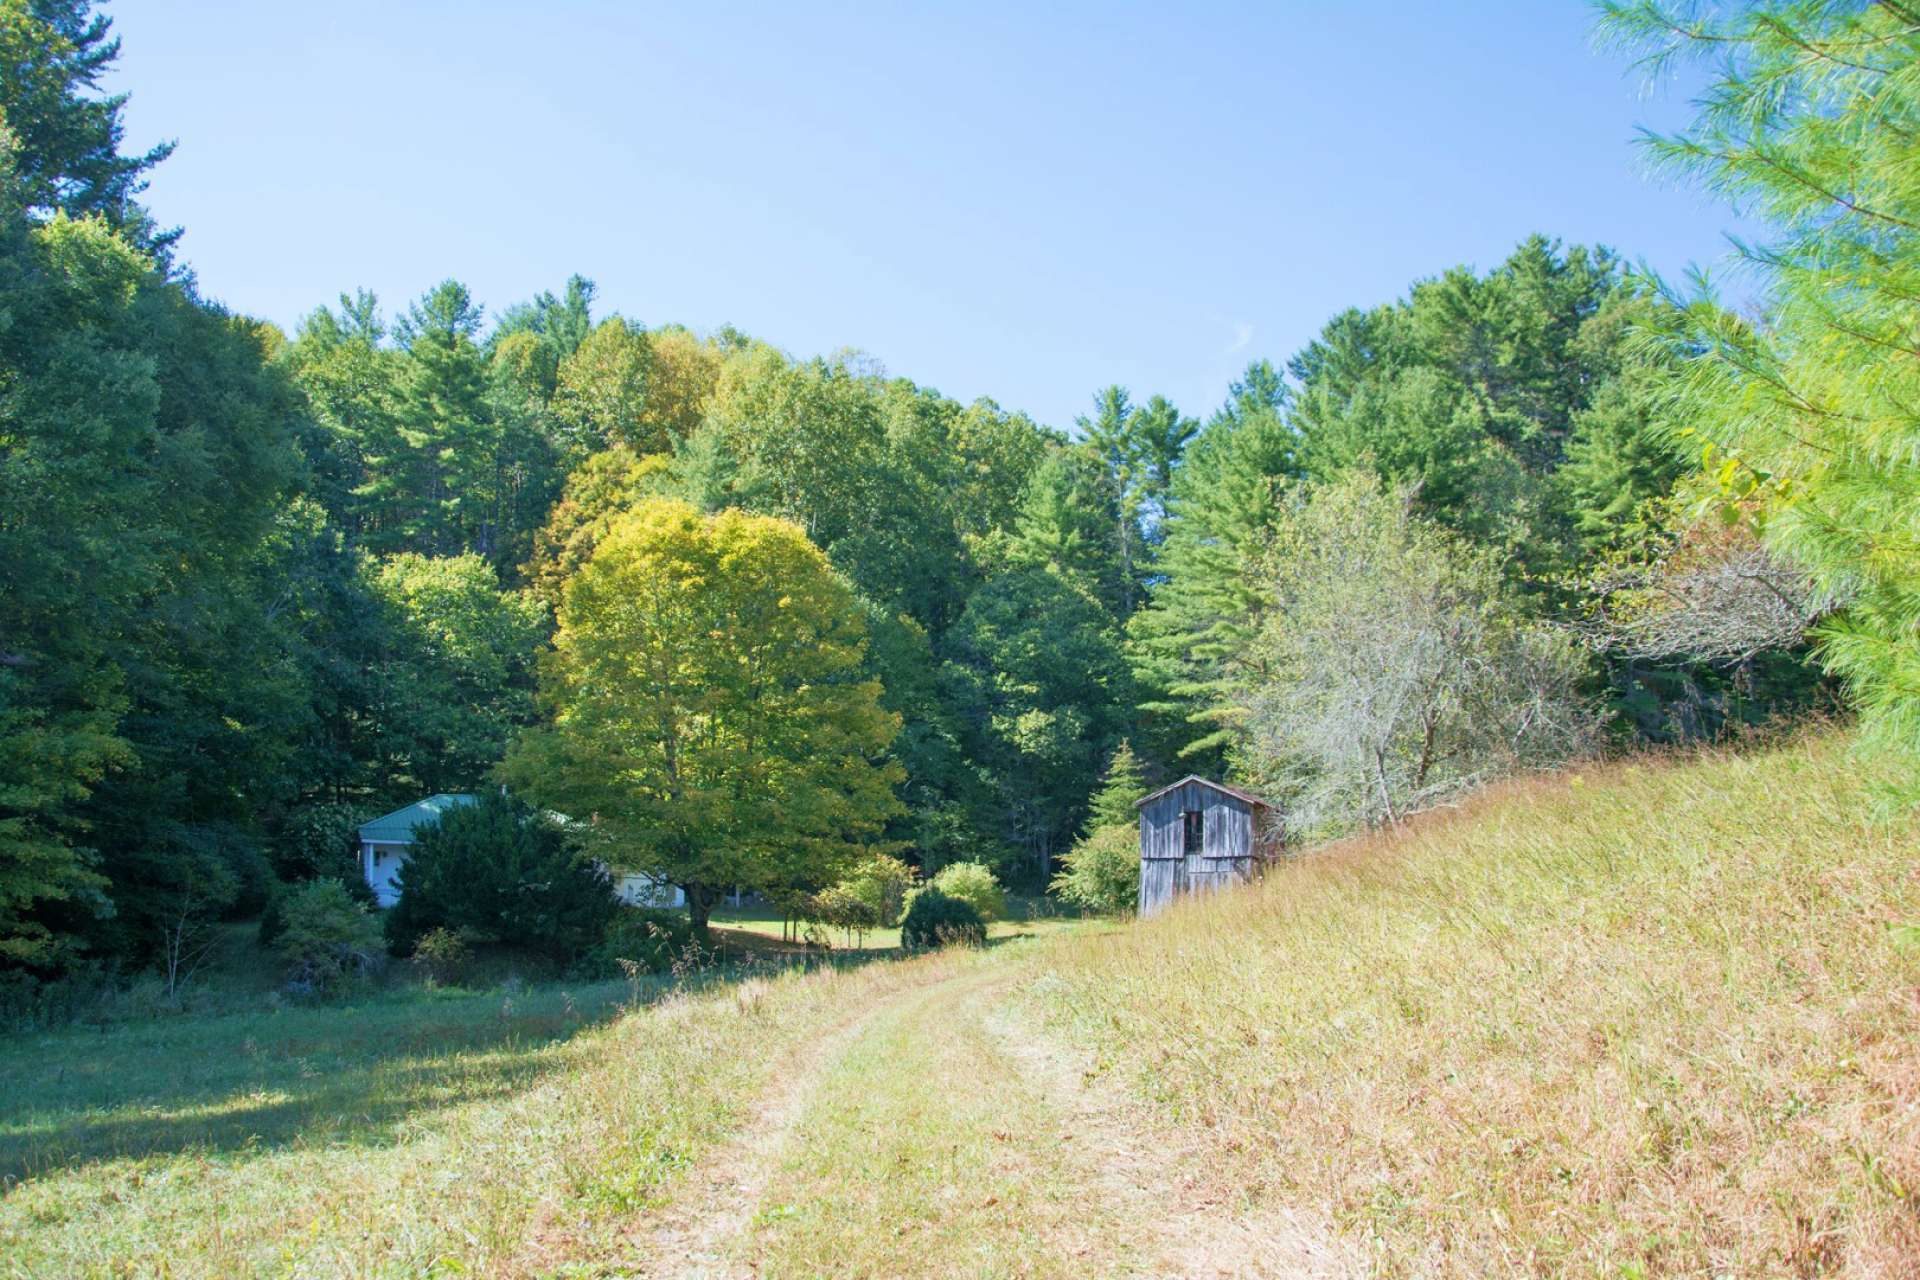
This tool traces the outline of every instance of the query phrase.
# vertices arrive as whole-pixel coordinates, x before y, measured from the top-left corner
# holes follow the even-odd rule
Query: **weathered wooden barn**
[[[1141,872],[1138,910],[1143,917],[1156,913],[1179,895],[1208,891],[1246,880],[1279,849],[1282,832],[1278,808],[1254,795],[1196,776],[1189,776],[1139,800]]]

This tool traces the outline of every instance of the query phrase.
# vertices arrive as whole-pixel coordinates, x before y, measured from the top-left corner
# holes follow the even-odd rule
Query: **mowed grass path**
[[[1074,1151],[1071,1121],[992,1039],[982,1014],[1004,998],[1011,974],[998,964],[900,1000],[844,1051],[818,1084],[733,1256],[743,1272],[774,1276],[900,1277],[1016,1274],[1050,1278],[1139,1271],[1140,1234],[1110,1198],[1088,1193],[1098,1177]]]

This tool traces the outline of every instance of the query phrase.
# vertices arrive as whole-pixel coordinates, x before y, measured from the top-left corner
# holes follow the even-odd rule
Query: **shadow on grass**
[[[477,996],[168,1020],[91,1032],[78,1030],[28,1037],[0,1047],[0,1188],[107,1160],[196,1152],[259,1151],[308,1142],[380,1145],[396,1140],[405,1124],[447,1107],[517,1093],[564,1064],[567,1041],[616,1017],[623,1005],[609,998],[585,1009],[557,992],[533,997]]]
[[[685,976],[472,993],[413,989],[350,1004],[285,1007],[205,1016],[188,1015],[0,1039],[0,1196],[22,1182],[111,1160],[192,1153],[262,1152],[305,1144],[386,1145],[407,1128],[447,1108],[521,1093],[572,1060],[572,1040],[675,991],[714,989],[791,964],[763,959]],[[803,967],[862,963],[844,955]]]
[[[357,1004],[301,1006],[131,1021],[0,1039],[0,1196],[24,1182],[113,1160],[184,1154],[256,1154],[307,1144],[388,1145],[413,1126],[445,1109],[520,1093],[571,1062],[576,1038],[672,992],[710,990],[788,970],[848,969],[906,958],[898,949],[813,951],[784,947],[765,937],[726,952],[730,962],[687,976],[474,993],[417,989],[376,996]]]

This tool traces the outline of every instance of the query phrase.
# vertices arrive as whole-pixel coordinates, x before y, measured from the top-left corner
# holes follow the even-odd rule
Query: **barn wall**
[[[1234,796],[1191,781],[1140,807],[1141,884],[1139,907],[1141,916],[1153,914],[1181,893],[1207,891],[1246,879],[1251,872],[1254,838],[1252,806]],[[1185,856],[1183,813],[1194,808],[1204,813],[1201,854],[1191,857]]]

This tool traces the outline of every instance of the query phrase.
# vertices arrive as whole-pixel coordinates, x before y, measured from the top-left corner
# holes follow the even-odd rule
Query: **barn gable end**
[[[1139,912],[1142,917],[1156,913],[1181,894],[1206,892],[1248,879],[1270,851],[1273,807],[1254,795],[1191,775],[1139,801],[1141,870]]]

